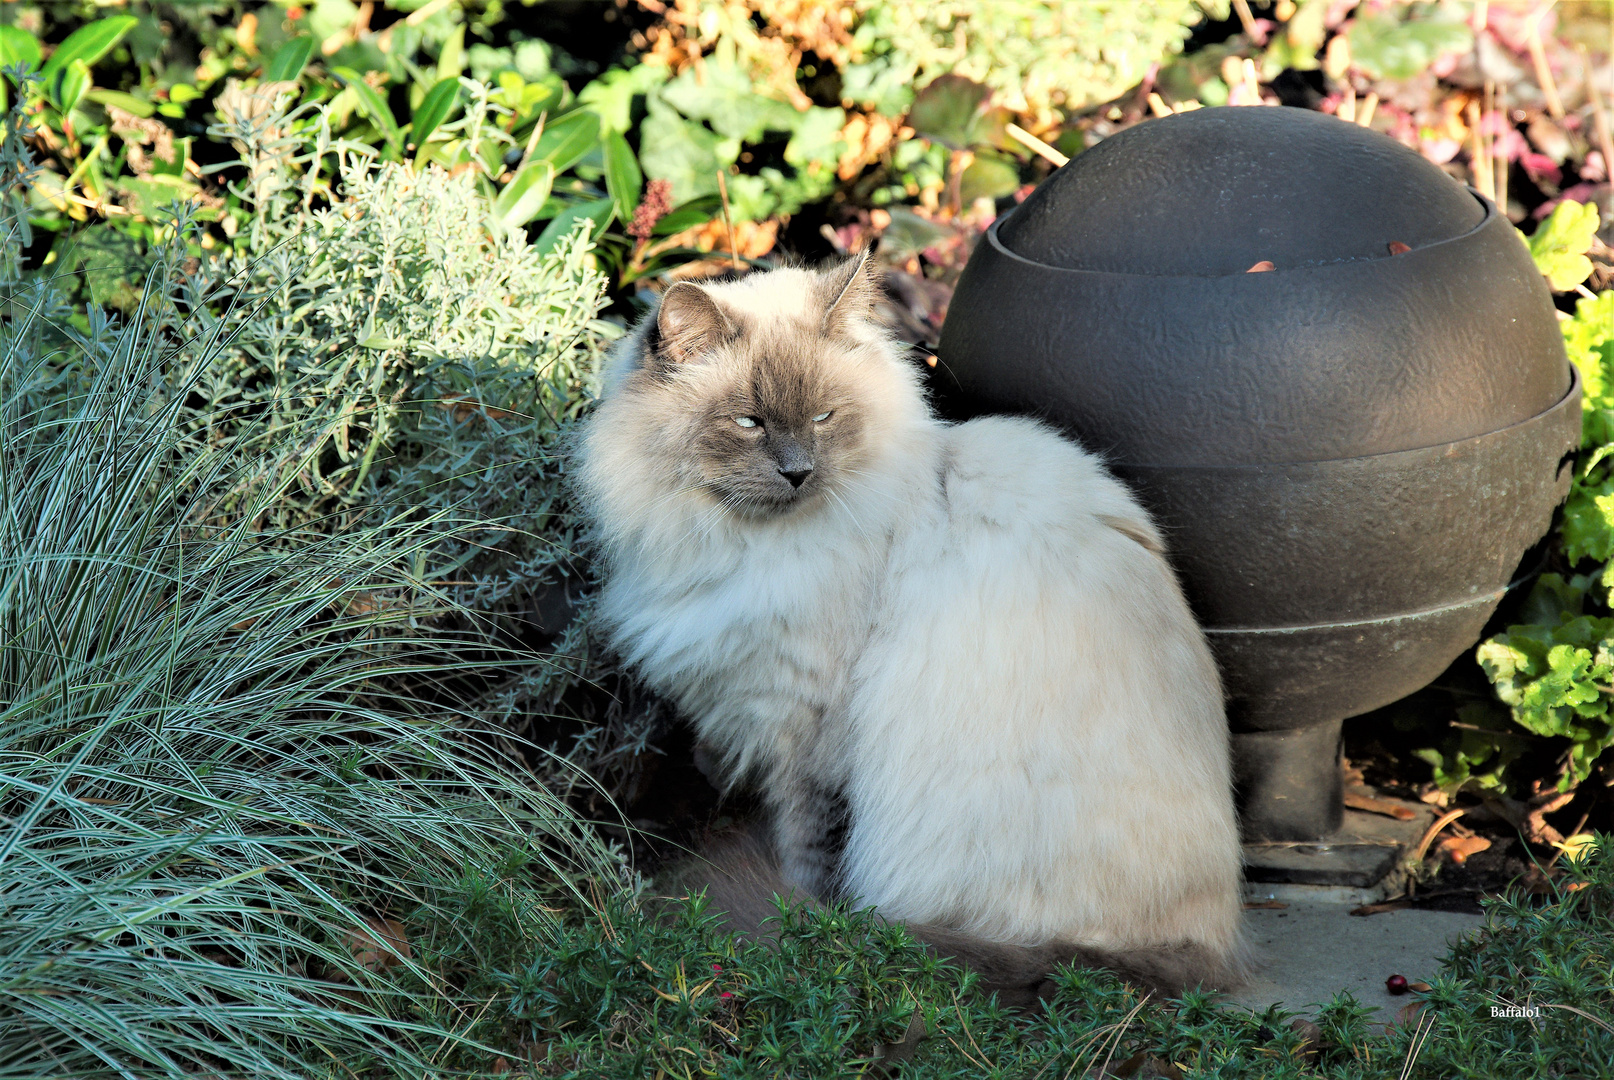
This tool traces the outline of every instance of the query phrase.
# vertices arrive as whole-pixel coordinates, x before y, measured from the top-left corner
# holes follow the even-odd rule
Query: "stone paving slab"
[[[1427,980],[1436,975],[1453,939],[1484,924],[1482,915],[1409,909],[1362,917],[1348,914],[1353,905],[1300,898],[1290,894],[1285,909],[1254,909],[1245,911],[1246,928],[1257,951],[1257,973],[1248,986],[1227,1000],[1258,1010],[1280,1001],[1289,1011],[1312,1015],[1338,991],[1349,988],[1363,1004],[1379,1009],[1376,1022],[1390,1022],[1399,1008],[1413,1000],[1412,996],[1391,996],[1385,989],[1385,978],[1400,973],[1410,981]]]

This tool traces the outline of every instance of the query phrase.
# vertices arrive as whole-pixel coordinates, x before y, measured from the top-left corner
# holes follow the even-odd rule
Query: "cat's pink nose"
[[[780,474],[790,481],[793,487],[799,488],[812,471],[811,467],[793,470],[779,469]]]

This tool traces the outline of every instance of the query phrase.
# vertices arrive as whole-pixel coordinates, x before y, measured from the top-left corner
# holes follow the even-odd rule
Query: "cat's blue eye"
[[[823,422],[828,420],[832,414],[832,411],[827,411],[813,417],[814,422]]]
[[[744,428],[753,428],[758,426],[758,420],[750,416],[738,416],[734,418],[735,423]]]

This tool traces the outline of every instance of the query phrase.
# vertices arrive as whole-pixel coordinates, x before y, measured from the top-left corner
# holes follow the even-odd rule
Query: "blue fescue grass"
[[[398,1075],[428,1075],[464,1042],[469,1024],[449,986],[393,930],[398,915],[447,919],[469,877],[514,898],[620,877],[615,859],[547,791],[458,722],[433,688],[454,671],[514,661],[442,628],[456,606],[410,571],[421,551],[447,533],[485,529],[488,523],[379,507],[342,527],[265,528],[276,504],[305,473],[323,413],[273,432],[281,453],[241,455],[235,442],[187,439],[186,394],[226,343],[186,342],[190,368],[176,371],[172,321],[161,317],[177,260],[154,267],[143,306],[121,327],[91,310],[87,332],[37,324],[51,312],[48,284],[14,292],[0,342],[0,1077],[240,1075],[287,1078],[324,1073],[357,1056],[375,1057]],[[523,900],[523,945],[554,941],[561,927],[544,906]]]

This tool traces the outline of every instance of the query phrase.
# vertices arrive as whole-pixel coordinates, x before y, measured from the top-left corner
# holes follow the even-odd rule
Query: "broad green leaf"
[[[293,81],[299,78],[314,51],[316,42],[312,35],[303,35],[286,41],[265,64],[261,77],[263,82]]]
[[[105,107],[115,107],[141,118],[148,118],[155,114],[155,104],[124,92],[97,88],[93,88],[85,94],[85,98]]]
[[[152,173],[154,177],[167,177],[183,178],[185,170],[185,163],[191,152],[192,138],[179,139],[172,140],[172,157],[165,161],[154,152],[151,156]]]
[[[572,205],[563,210],[554,217],[540,235],[533,247],[540,253],[546,253],[554,248],[561,238],[572,231],[578,221],[586,219],[593,222],[591,235],[597,237],[609,222],[614,212],[614,203],[612,199],[606,198]]]
[[[494,201],[493,212],[494,219],[508,227],[515,228],[524,226],[534,218],[549,197],[555,175],[555,169],[549,161],[534,160],[523,165]]]
[[[971,136],[976,117],[991,92],[989,88],[960,75],[945,75],[936,79],[917,95],[905,121],[920,135],[956,150],[966,148],[971,142]]]
[[[323,41],[335,34],[350,27],[359,13],[359,7],[351,0],[313,0],[313,3],[300,5],[304,7],[307,13],[309,27],[316,40]]]
[[[1566,199],[1559,204],[1526,241],[1537,267],[1557,293],[1567,291],[1584,282],[1594,269],[1586,253],[1591,247],[1600,223],[1600,216],[1597,206],[1591,203],[1579,203]]]
[[[578,94],[578,102],[601,117],[603,125],[609,131],[626,132],[631,128],[632,101],[635,97],[647,94],[664,83],[668,79],[669,69],[663,65],[641,63],[629,68],[612,68],[583,87]]]
[[[888,209],[892,219],[881,237],[882,252],[887,253],[893,258],[904,259],[918,254],[927,248],[955,236],[955,231],[945,225],[920,216],[906,207],[894,205]]]
[[[449,116],[457,103],[459,83],[457,78],[440,80],[427,93],[413,113],[411,140],[418,148],[424,147],[429,137]]]
[[[89,22],[68,36],[54,52],[41,73],[48,86],[54,74],[77,62],[81,62],[87,67],[92,66],[117,44],[139,22],[134,16],[114,16]]]
[[[713,194],[691,200],[675,208],[661,218],[654,227],[653,236],[666,236],[703,224],[717,216],[721,209],[721,200],[719,195]]]
[[[640,168],[631,148],[622,135],[614,131],[609,131],[604,135],[603,146],[607,188],[614,202],[617,217],[624,222],[631,221],[641,196],[643,179]]]
[[[960,179],[960,197],[966,206],[979,198],[997,199],[1013,193],[1020,185],[1019,174],[1013,163],[1003,158],[979,152],[973,162],[964,171]]]
[[[717,194],[716,172],[735,162],[730,150],[737,151],[704,125],[688,121],[656,92],[647,97],[648,116],[641,128],[640,164],[648,177],[668,180],[673,184],[674,200],[686,201]]]
[[[575,164],[599,143],[601,131],[599,116],[587,110],[576,110],[546,123],[542,134],[533,149],[528,161],[543,159],[550,162],[558,174]]]
[[[29,69],[36,69],[40,66],[42,54],[40,43],[31,33],[19,27],[11,25],[0,25],[0,68],[10,67],[20,64]]]
[[[174,103],[184,104],[202,97],[202,93],[194,86],[182,83],[176,83],[169,88],[169,100]]]
[[[1614,479],[1587,488],[1577,480],[1564,507],[1560,531],[1566,556],[1574,562],[1586,557],[1603,563],[1614,558]]]
[[[176,202],[183,203],[190,202],[201,189],[181,176],[157,173],[145,178],[120,178],[116,184],[136,212],[153,221]]]
[[[1371,76],[1393,79],[1409,79],[1419,74],[1444,55],[1463,52],[1473,48],[1473,34],[1464,19],[1441,16],[1422,18],[1410,7],[1399,9],[1406,17],[1404,22],[1392,9],[1356,17],[1347,31],[1351,57],[1355,65]]]
[[[708,61],[702,77],[691,67],[654,94],[673,106],[687,118],[708,123],[718,134],[730,139],[752,142],[760,140],[766,131],[795,131],[801,115],[788,103],[757,93],[749,76],[737,64]]]
[[[831,170],[845,148],[841,136],[846,120],[844,111],[839,108],[825,108],[815,106],[797,114],[792,136],[784,151],[784,160],[800,169],[824,168]]]
[[[870,108],[885,116],[901,116],[908,110],[914,98],[913,82],[917,74],[918,61],[899,54],[888,53],[872,57],[866,62],[842,66],[842,98]]]
[[[400,138],[400,130],[385,101],[377,91],[366,82],[361,74],[348,67],[338,66],[331,70],[353,92],[361,110],[381,128],[389,143],[397,145]]]
[[[1317,54],[1321,49],[1328,35],[1326,20],[1331,0],[1300,0],[1294,13],[1284,25],[1269,49],[1269,55],[1283,66],[1300,71],[1313,70],[1318,67]]]
[[[464,73],[466,65],[466,56],[464,43],[465,33],[465,23],[458,24],[442,47],[439,57],[436,74],[439,80],[457,78]]]
[[[75,107],[92,84],[92,80],[88,65],[83,60],[74,60],[64,66],[56,69],[46,80],[46,92],[49,99],[59,112],[65,114]]]
[[[1581,298],[1577,303],[1574,317],[1560,323],[1567,354],[1579,370],[1583,387],[1583,446],[1607,450],[1614,441],[1614,290],[1606,290],[1593,298]],[[1582,469],[1588,473],[1592,465],[1589,461]]]
[[[1522,622],[1546,625],[1558,625],[1583,613],[1585,597],[1594,584],[1591,575],[1572,575],[1568,580],[1556,573],[1544,573],[1535,583],[1518,615]]]

